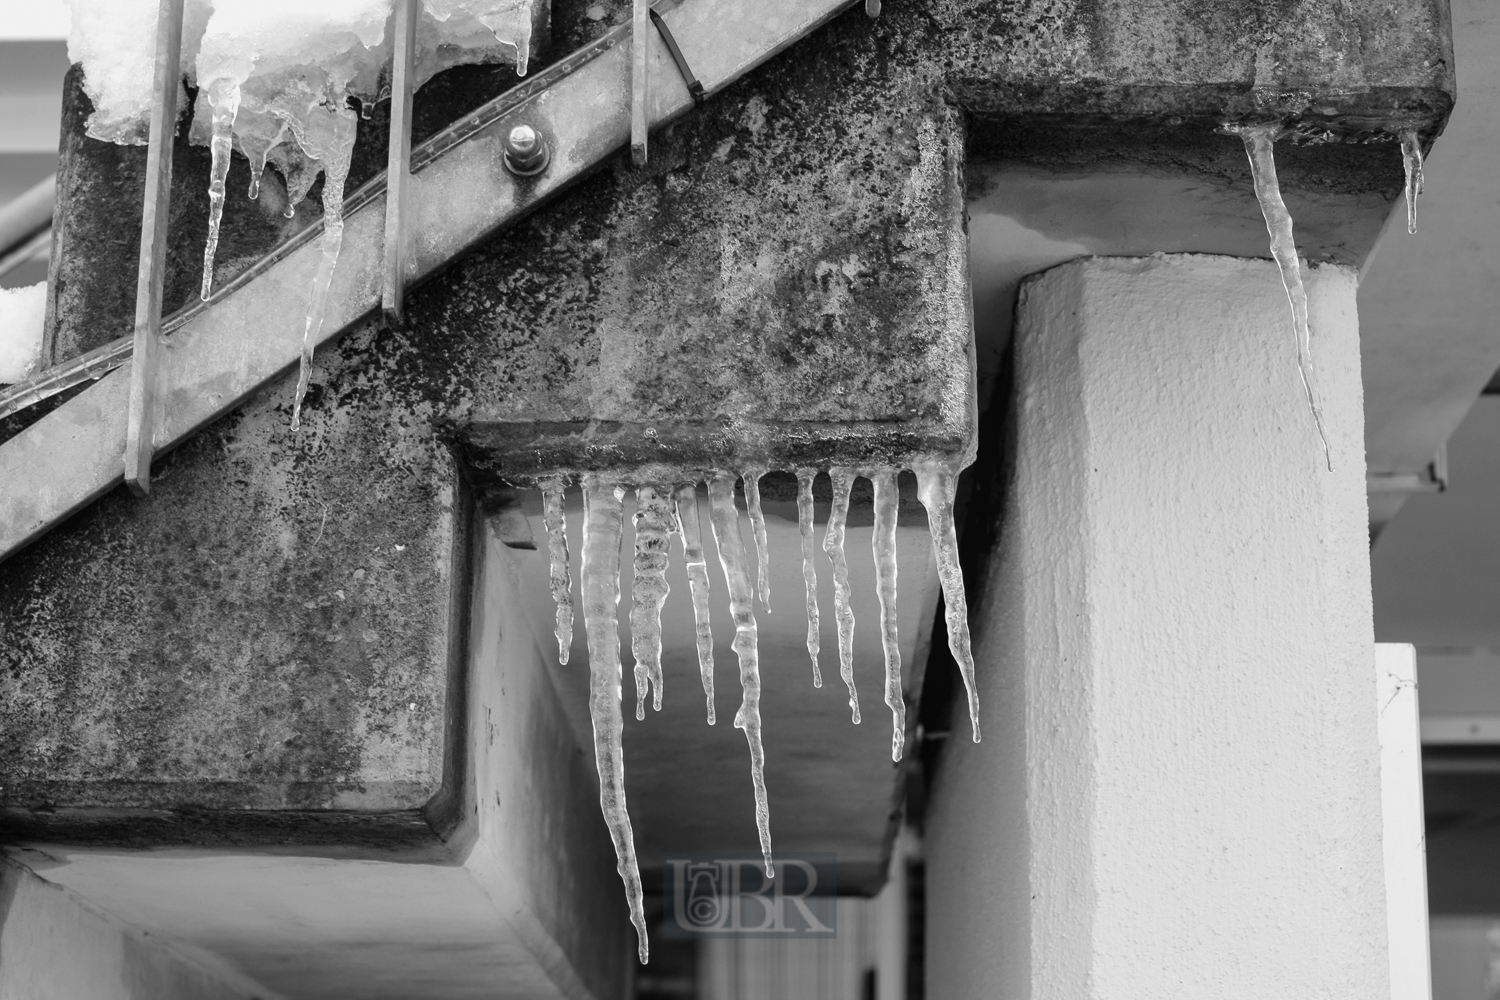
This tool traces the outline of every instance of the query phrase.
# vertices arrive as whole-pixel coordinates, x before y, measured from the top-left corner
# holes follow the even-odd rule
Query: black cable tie
[[[687,87],[689,93],[696,105],[702,106],[706,98],[704,87],[691,70],[663,17],[653,8],[649,8],[649,15],[659,32]]]

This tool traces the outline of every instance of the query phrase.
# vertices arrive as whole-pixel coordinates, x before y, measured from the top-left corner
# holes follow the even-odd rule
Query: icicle
[[[1328,469],[1332,472],[1331,449],[1326,435],[1310,350],[1310,333],[1308,325],[1306,292],[1302,282],[1291,217],[1281,197],[1274,163],[1273,142],[1280,129],[1279,124],[1231,127],[1242,137],[1250,162],[1255,190],[1271,238],[1270,249],[1279,268],[1291,308],[1299,369],[1309,407],[1322,444]]]
[[[944,600],[950,650],[957,664],[967,692],[973,742],[980,742],[979,707],[967,616],[967,601],[959,556],[954,519],[954,501],[956,489],[956,471],[938,463],[926,463],[915,467],[918,484],[918,496],[926,510]]]
[[[761,505],[759,480],[768,470],[763,467],[751,467],[742,473],[747,506],[756,545],[757,557],[757,587],[759,599],[765,612],[770,614],[769,599],[770,590],[769,551],[766,526]]]
[[[835,616],[837,627],[841,676],[848,688],[853,724],[860,724],[861,717],[853,673],[853,636],[855,621],[850,602],[850,589],[848,565],[844,545],[850,495],[854,475],[849,469],[833,468],[829,470],[833,493],[832,505],[823,546],[833,564],[835,600]]]
[[[736,632],[733,646],[739,658],[743,698],[733,724],[744,731],[749,745],[756,807],[756,819],[767,878],[774,877],[769,826],[769,814],[764,776],[764,752],[761,738],[760,699],[757,628],[754,615],[753,598],[739,526],[734,487],[736,477],[729,473],[718,473],[708,481],[712,528],[726,582]]]
[[[873,484],[874,496],[874,527],[872,535],[872,546],[877,576],[877,590],[880,606],[880,621],[885,664],[885,701],[893,715],[892,759],[899,762],[903,752],[905,728],[905,706],[901,675],[901,655],[898,638],[896,531],[899,498],[896,469],[879,469],[867,474]]]
[[[637,504],[634,517],[635,551],[631,617],[632,650],[637,694],[636,719],[644,719],[644,701],[648,685],[653,690],[653,709],[661,711],[663,681],[661,663],[661,609],[669,592],[666,576],[670,535],[674,526],[674,514],[670,487],[639,486],[636,490]]]
[[[550,583],[552,595],[556,604],[556,621],[555,630],[559,651],[559,663],[565,665],[569,662],[574,622],[574,609],[572,600],[566,525],[564,484],[559,476],[543,481],[544,519],[547,532],[550,561]]]
[[[696,483],[678,486],[674,494],[679,536],[681,540],[695,618],[697,651],[703,688],[707,704],[707,721],[710,726],[717,722],[714,704],[713,657],[713,641],[710,623],[709,594],[709,577],[704,553],[697,501]]]
[[[281,143],[287,131],[286,123],[282,121],[279,129],[263,147],[258,149],[244,135],[240,136],[241,149],[245,154],[249,163],[251,178],[247,195],[250,200],[258,199],[263,172],[272,149]],[[292,212],[288,212],[286,217],[291,217]],[[288,208],[292,207],[289,202]]]
[[[1400,139],[1405,175],[1405,195],[1407,214],[1407,226],[1409,234],[1417,233],[1416,218],[1416,198],[1422,191],[1424,186],[1423,159],[1419,136],[1415,129],[1402,130]]]
[[[590,714],[593,726],[596,763],[600,781],[601,808],[617,854],[617,870],[625,886],[631,921],[637,930],[639,959],[644,965],[648,961],[649,945],[643,910],[643,893],[626,801],[623,752],[623,719],[621,705],[621,665],[617,616],[620,552],[623,524],[623,489],[590,475],[583,482],[585,514],[582,571],[583,608],[590,662]]]
[[[313,355],[323,322],[332,279],[343,237],[343,188],[349,167],[356,129],[354,113],[345,106],[333,109],[319,108],[310,113],[306,131],[296,130],[297,140],[307,154],[322,161],[325,177],[322,197],[324,208],[320,258],[307,315],[291,426],[294,432],[300,428],[300,408],[309,385]]]
[[[822,682],[818,658],[820,649],[820,627],[815,563],[814,514],[812,487],[816,469],[798,469],[798,510],[806,601],[808,627],[806,644],[812,662],[814,688],[821,688]]]
[[[299,162],[287,165],[284,170],[287,194],[287,204],[282,214],[289,220],[295,216],[296,207],[303,201],[316,179],[318,171],[316,164]]]
[[[218,243],[225,196],[225,183],[231,162],[234,123],[240,103],[240,87],[231,77],[214,81],[209,87],[209,101],[212,109],[211,170],[209,193],[210,210],[200,293],[201,300],[206,301],[210,298],[213,276],[214,260]]]

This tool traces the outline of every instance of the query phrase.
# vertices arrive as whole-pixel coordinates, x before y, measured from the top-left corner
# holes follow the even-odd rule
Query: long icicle
[[[618,872],[625,886],[631,921],[637,930],[639,961],[645,965],[649,956],[649,942],[643,914],[643,889],[636,857],[624,786],[623,719],[621,704],[621,663],[617,615],[621,542],[623,530],[623,489],[592,474],[583,483],[585,513],[582,570],[583,607],[590,661],[590,708],[600,789],[601,808],[616,851]]]
[[[636,488],[637,505],[634,516],[635,550],[631,616],[631,640],[637,695],[636,719],[644,719],[644,702],[647,685],[652,691],[654,710],[661,711],[663,697],[661,611],[669,592],[666,574],[669,559],[668,546],[675,519],[670,487],[643,485]]]
[[[764,757],[759,706],[761,684],[759,675],[757,626],[754,614],[754,598],[750,583],[735,501],[735,475],[728,473],[717,473],[708,482],[711,523],[729,595],[731,613],[735,624],[734,650],[738,654],[743,696],[733,724],[744,731],[750,749],[752,778],[754,786],[756,820],[767,878],[774,878],[767,795],[764,777]]]
[[[817,583],[815,563],[814,510],[812,487],[816,473],[816,469],[805,468],[797,470],[798,482],[798,512],[804,582],[806,591],[806,602],[808,627],[806,644],[812,662],[814,688],[821,688],[822,681],[819,663],[820,641],[820,622],[817,595]]]
[[[956,536],[954,509],[957,476],[955,470],[937,463],[916,465],[919,498],[926,510],[944,600],[949,646],[966,688],[973,740],[980,742],[979,705],[967,615],[967,601]]]
[[[564,483],[560,476],[543,481],[544,521],[547,532],[550,561],[550,589],[556,605],[555,633],[559,650],[559,664],[566,665],[569,660],[574,624],[574,609],[572,600],[568,545],[566,527]]]
[[[713,641],[711,628],[709,599],[710,589],[698,509],[696,484],[691,483],[678,486],[674,494],[678,527],[694,613],[697,651],[703,688],[707,704],[707,721],[709,725],[715,725]]]
[[[308,155],[316,155],[322,161],[325,176],[322,198],[324,209],[319,262],[306,318],[291,427],[294,432],[300,428],[300,409],[309,386],[313,356],[324,320],[332,280],[343,238],[343,189],[349,168],[357,125],[357,114],[345,106],[330,110],[325,109],[327,132],[314,138],[309,132],[297,136]]]
[[[1409,234],[1417,234],[1416,216],[1416,198],[1424,189],[1423,156],[1418,133],[1414,128],[1401,131],[1400,140],[1405,178],[1405,200],[1407,212],[1407,228]]]
[[[742,475],[747,506],[757,551],[757,591],[763,610],[770,614],[769,598],[770,592],[769,547],[759,488],[759,480],[768,470],[764,467],[752,467],[744,470]]]
[[[881,630],[885,664],[885,701],[893,716],[892,758],[897,762],[901,759],[904,746],[905,724],[905,706],[901,675],[902,661],[898,637],[896,530],[898,507],[897,471],[893,469],[878,469],[867,473],[874,487],[874,527],[872,535],[872,547],[876,568]]]
[[[841,676],[848,688],[853,724],[860,724],[861,716],[853,672],[853,636],[855,620],[850,603],[850,588],[848,564],[844,545],[851,490],[854,476],[851,470],[836,467],[829,470],[833,493],[832,504],[823,545],[833,565],[836,618]]]
[[[211,294],[215,256],[218,244],[225,196],[225,184],[232,157],[233,127],[241,100],[241,90],[233,78],[222,78],[209,84],[209,102],[212,110],[211,167],[209,194],[210,210],[200,292],[201,300],[207,301]]]
[[[1326,466],[1332,471],[1331,449],[1325,428],[1310,349],[1307,296],[1301,276],[1291,217],[1280,194],[1274,160],[1273,143],[1281,127],[1276,124],[1237,127],[1249,157],[1255,191],[1270,235],[1270,249],[1279,269],[1290,305],[1296,342],[1297,362],[1307,400],[1324,452]]]

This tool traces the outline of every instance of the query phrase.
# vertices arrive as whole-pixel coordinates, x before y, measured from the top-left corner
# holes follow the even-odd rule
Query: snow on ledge
[[[40,359],[46,299],[46,282],[40,282],[34,285],[17,288],[0,288],[0,384],[21,382],[35,373]]]

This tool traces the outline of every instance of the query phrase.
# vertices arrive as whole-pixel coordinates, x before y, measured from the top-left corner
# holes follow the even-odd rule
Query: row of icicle
[[[1285,130],[1279,122],[1254,125],[1224,125],[1223,131],[1241,136],[1250,162],[1255,192],[1270,236],[1270,249],[1278,268],[1289,300],[1299,371],[1310,411],[1321,442],[1327,469],[1333,471],[1331,449],[1326,432],[1312,359],[1307,297],[1301,274],[1291,218],[1280,193],[1273,152],[1273,142]],[[1423,161],[1419,136],[1414,129],[1406,129],[1399,134],[1405,177],[1404,191],[1408,233],[1416,234],[1416,199],[1423,189]]]
[[[625,485],[609,477],[588,474],[582,478],[584,509],[581,593],[590,663],[590,708],[603,814],[614,844],[643,963],[649,958],[642,888],[626,804],[623,755],[622,672],[617,615]],[[644,718],[647,693],[658,711],[663,700],[661,610],[669,589],[666,579],[671,535],[678,536],[694,613],[697,651],[709,725],[715,722],[709,571],[706,564],[696,482],[636,484],[634,569],[630,618],[637,719]],[[739,660],[742,701],[734,721],[749,743],[757,826],[767,877],[774,877],[761,729],[755,597],[769,613],[769,553],[758,483],[769,468],[753,467],[743,471],[744,490],[757,552],[757,586],[753,588],[735,500],[736,473],[720,472],[708,477],[709,519],[725,581],[735,634],[732,646]],[[822,547],[832,563],[841,678],[847,687],[853,723],[861,722],[853,669],[853,617],[845,535],[852,484],[862,474],[874,484],[874,550],[885,666],[885,701],[893,716],[892,758],[901,760],[906,728],[897,627],[896,525],[898,506],[897,469],[859,470],[835,467],[829,471],[834,496]],[[979,740],[977,695],[954,520],[955,467],[934,463],[917,465],[918,495],[927,512],[946,609],[949,644],[965,684],[974,741]],[[567,664],[574,623],[562,477],[542,483],[560,663]],[[815,687],[821,687],[812,484],[818,470],[798,468],[798,510],[808,626],[807,641]]]

